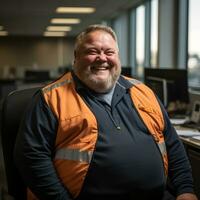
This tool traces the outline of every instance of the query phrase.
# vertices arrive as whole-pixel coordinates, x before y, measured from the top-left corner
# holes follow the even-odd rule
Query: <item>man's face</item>
[[[116,42],[109,33],[102,31],[97,31],[89,33],[84,39],[83,42],[77,51],[75,55],[74,68],[75,73],[79,78],[84,83],[91,89],[97,92],[101,93],[106,92],[113,87],[119,76],[121,72],[121,66],[119,57],[118,48]]]

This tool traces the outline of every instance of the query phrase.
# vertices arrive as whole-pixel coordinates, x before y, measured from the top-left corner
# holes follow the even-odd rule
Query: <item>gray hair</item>
[[[117,37],[114,31],[111,27],[100,24],[93,24],[95,25],[91,25],[89,26],[76,37],[75,44],[75,51],[77,51],[82,43],[87,34],[91,33],[92,32],[99,31],[103,31],[110,34],[115,41],[116,41],[117,45],[118,48],[118,44]]]

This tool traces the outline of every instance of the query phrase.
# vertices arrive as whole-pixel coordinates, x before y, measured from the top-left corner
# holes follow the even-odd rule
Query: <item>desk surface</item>
[[[198,130],[186,128],[179,126],[175,126],[175,128],[177,132],[177,133],[183,142],[196,148],[200,149],[200,132]]]
[[[200,149],[200,142],[195,141],[189,138],[181,137],[180,135],[180,138],[185,144],[190,145],[198,149]]]

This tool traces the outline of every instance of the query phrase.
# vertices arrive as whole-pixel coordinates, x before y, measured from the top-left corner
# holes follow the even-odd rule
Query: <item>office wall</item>
[[[51,69],[59,67],[57,66],[62,66],[71,65],[73,58],[74,38],[50,38],[38,37],[40,38],[35,37],[31,38],[27,37],[0,37],[0,74],[2,75],[6,68],[13,67],[19,69],[20,68],[27,69],[25,68]]]

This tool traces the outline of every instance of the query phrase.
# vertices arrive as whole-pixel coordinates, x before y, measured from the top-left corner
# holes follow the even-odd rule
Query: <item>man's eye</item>
[[[88,53],[91,55],[96,55],[98,53],[96,51],[92,51]]]
[[[95,50],[88,50],[86,53],[89,55],[96,55],[98,52]]]
[[[106,55],[111,56],[116,53],[113,51],[108,51],[107,50]]]

